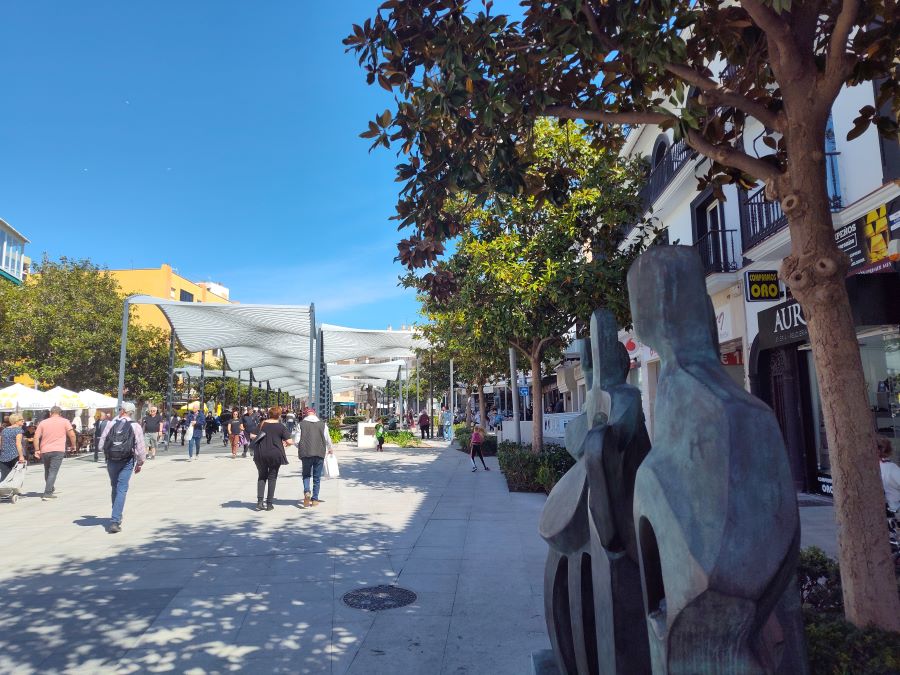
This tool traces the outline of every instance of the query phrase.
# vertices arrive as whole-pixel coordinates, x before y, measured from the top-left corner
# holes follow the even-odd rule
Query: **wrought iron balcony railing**
[[[706,275],[718,273],[729,273],[739,271],[742,259],[738,254],[738,249],[736,239],[737,230],[727,229],[714,229],[703,235],[694,245],[698,249],[704,269]]]
[[[655,201],[680,170],[695,153],[682,139],[670,146],[660,162],[652,169],[647,181],[641,192],[641,196],[645,209],[649,209]]]

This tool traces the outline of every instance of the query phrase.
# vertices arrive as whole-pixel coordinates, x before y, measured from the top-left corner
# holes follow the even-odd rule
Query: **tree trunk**
[[[485,429],[487,429],[486,404],[484,392],[484,379],[480,378],[477,382],[480,425]]]
[[[465,423],[466,427],[471,428],[472,424],[471,404],[470,402],[471,396],[469,393],[468,384],[466,389],[465,414]]]
[[[532,451],[536,454],[541,452],[543,447],[543,418],[541,374],[541,365],[543,348],[537,344],[532,349],[530,356],[531,365],[532,387]]]
[[[780,272],[802,307],[808,326],[832,466],[835,512],[838,528],[838,548],[846,618],[859,627],[874,625],[887,630],[900,631],[900,605],[885,523],[884,496],[877,460],[874,423],[869,406],[858,344],[845,283],[848,260],[835,244],[832,220],[828,205],[824,156],[824,125],[811,124],[807,114],[787,131],[790,172],[777,190],[789,222],[792,250]]]

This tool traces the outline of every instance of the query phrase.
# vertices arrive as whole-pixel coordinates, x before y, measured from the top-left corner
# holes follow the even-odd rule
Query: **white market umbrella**
[[[78,393],[59,386],[51,389],[44,394],[50,398],[54,405],[58,406],[63,410],[79,410],[91,407]]]
[[[34,410],[49,409],[54,405],[52,398],[45,393],[18,383],[14,384],[1,390],[0,391],[0,411]]]
[[[116,409],[118,405],[117,398],[108,396],[89,389],[85,389],[78,393],[79,397],[86,403],[88,408],[101,409]]]

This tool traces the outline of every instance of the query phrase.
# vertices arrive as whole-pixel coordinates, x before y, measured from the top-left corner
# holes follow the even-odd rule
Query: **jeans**
[[[134,466],[134,458],[124,460],[107,460],[107,468],[110,479],[111,487],[112,510],[111,521],[121,525],[126,497],[130,480],[133,474]]]
[[[312,475],[312,499],[317,500],[319,495],[320,483],[324,465],[324,457],[313,456],[311,457],[305,457],[301,458],[304,493],[310,492],[310,478]]]
[[[44,467],[45,483],[44,495],[52,495],[55,491],[55,481],[65,454],[64,452],[51,452],[49,453],[42,453],[42,462]]]
[[[200,445],[202,440],[202,436],[192,436],[188,441],[188,452],[189,458],[193,457],[194,448],[196,448],[196,453],[198,457],[200,454]]]

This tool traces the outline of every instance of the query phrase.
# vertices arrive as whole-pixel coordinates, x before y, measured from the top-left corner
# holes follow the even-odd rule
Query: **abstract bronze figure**
[[[650,445],[644,422],[639,390],[625,382],[630,363],[624,347],[618,340],[618,330],[611,312],[599,310],[592,316],[590,350],[582,349],[582,365],[588,389],[584,412],[566,427],[566,448],[578,460],[551,492],[541,517],[540,532],[550,546],[545,576],[545,614],[558,669],[565,673],[650,673],[649,656],[632,513],[632,491],[635,474]]]
[[[795,493],[783,440],[773,413],[763,403],[736,385],[722,369],[704,276],[696,250],[682,246],[652,247],[635,262],[627,276],[635,331],[640,339],[660,354],[661,368],[656,397],[653,449],[637,471],[633,504],[653,672],[674,674],[739,673],[808,673],[795,577],[799,540],[799,520]]]

